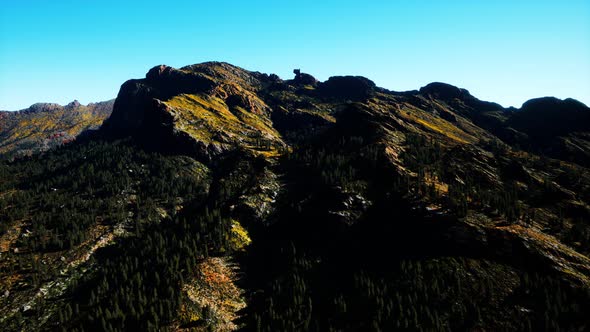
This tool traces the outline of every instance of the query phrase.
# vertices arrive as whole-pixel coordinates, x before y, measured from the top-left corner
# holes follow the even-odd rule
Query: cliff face
[[[38,152],[47,150],[73,140],[85,130],[98,129],[104,120],[110,116],[113,106],[114,100],[83,105],[76,101],[64,106],[48,103],[38,103],[20,111],[10,112],[0,112],[0,155],[13,156],[29,155]]]

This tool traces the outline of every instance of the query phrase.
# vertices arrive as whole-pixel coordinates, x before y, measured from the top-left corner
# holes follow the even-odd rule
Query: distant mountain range
[[[296,69],[292,79],[251,71],[226,63],[209,62],[178,68],[161,65],[150,69],[145,78],[126,81],[115,100],[98,106],[37,106],[14,114],[2,113],[14,125],[1,131],[0,146],[14,152],[48,150],[30,157],[0,162],[0,327],[5,331],[59,330],[314,331],[544,331],[590,331],[590,108],[576,100],[547,97],[529,100],[518,110],[478,99],[464,89],[437,82],[413,91],[397,92],[378,87],[369,79],[357,76],[334,76],[322,82]],[[84,129],[98,127],[112,107],[112,112],[99,129],[80,136]],[[78,140],[62,146],[61,131]]]
[[[0,154],[9,157],[28,155],[55,147],[71,141],[86,130],[98,129],[104,120],[109,117],[112,111],[114,100],[81,105],[78,101],[74,101],[64,106],[52,103],[38,103],[19,111],[0,111]]]

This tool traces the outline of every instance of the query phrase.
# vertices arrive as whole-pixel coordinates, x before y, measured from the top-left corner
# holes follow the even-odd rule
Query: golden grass
[[[230,235],[230,242],[232,249],[237,250],[244,250],[247,246],[251,244],[252,241],[246,229],[236,220],[232,220]]]
[[[448,184],[441,181],[440,180],[437,176],[428,172],[428,173],[425,174],[424,180],[427,185],[432,185],[434,186],[436,191],[441,194],[448,194],[448,190],[449,188]]]
[[[256,140],[262,138],[272,141],[280,141],[280,135],[272,126],[270,120],[261,115],[249,111],[240,106],[229,108],[223,99],[214,96],[186,94],[181,94],[170,99],[164,103],[173,109],[177,117],[176,126],[181,130],[185,131],[193,137],[207,144],[214,142],[225,143],[239,143],[245,146],[255,146]]]
[[[477,142],[477,138],[471,135],[449,122],[445,120],[427,113],[421,110],[412,108],[412,109],[407,108],[398,113],[400,116],[406,120],[414,123],[429,131],[434,132],[447,137],[459,143],[465,144]]]
[[[237,277],[235,271],[235,266],[228,262],[228,258],[223,258],[215,257],[206,259],[197,266],[197,273],[184,284],[183,291],[187,295],[188,301],[182,304],[179,311],[180,324],[187,324],[202,321],[204,317],[202,317],[199,309],[208,308],[215,324],[213,327],[216,331],[235,331],[238,327],[234,322],[238,316],[238,312],[247,306],[243,296],[243,292],[234,284]],[[204,325],[190,328],[191,331],[210,331],[207,328],[208,323]]]
[[[73,111],[64,109],[58,109],[47,112],[43,112],[31,114],[19,114],[14,116],[11,123],[4,122],[0,128],[0,135],[1,141],[0,153],[5,153],[17,148],[19,144],[25,141],[41,142],[54,134],[61,133],[71,138],[76,136],[89,127],[99,127],[106,118],[106,115],[93,115],[83,109]]]

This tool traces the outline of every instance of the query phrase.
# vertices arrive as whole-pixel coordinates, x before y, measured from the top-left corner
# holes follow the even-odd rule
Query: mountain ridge
[[[247,107],[249,98],[259,103],[258,108],[265,108],[270,100],[265,100],[266,96],[254,96],[260,89],[292,89],[308,86],[306,93],[312,97],[341,99],[348,98],[363,100],[377,92],[401,98],[394,102],[394,108],[409,102],[415,106],[428,108],[451,121],[454,117],[454,112],[495,135],[509,144],[517,144],[531,151],[546,153],[557,158],[561,153],[555,149],[560,143],[550,139],[560,136],[567,140],[580,124],[587,123],[586,119],[570,119],[563,126],[565,130],[549,138],[549,143],[538,144],[537,138],[548,133],[546,127],[527,129],[524,123],[542,123],[549,120],[548,126],[555,125],[551,119],[562,118],[560,111],[562,102],[574,107],[587,118],[590,111],[586,105],[570,98],[562,101],[556,98],[536,98],[526,102],[518,109],[511,107],[505,108],[498,104],[480,100],[470,94],[468,90],[439,82],[431,83],[417,90],[401,92],[390,91],[376,86],[371,80],[360,76],[334,76],[323,82],[319,82],[309,74],[311,85],[301,84],[297,76],[292,80],[282,80],[277,76],[248,71],[224,62],[209,62],[175,69],[169,66],[159,65],[149,70],[145,79],[127,81],[122,87],[120,94],[135,89],[134,93],[145,93],[141,98],[143,104],[139,108],[148,109],[152,106],[150,98],[165,102],[172,95],[198,93],[237,100]],[[114,105],[113,119],[108,119],[102,128],[107,131],[114,131],[116,127],[135,117],[130,112],[138,107],[130,107],[126,104],[122,106]],[[222,89],[233,84],[247,88],[248,94],[243,94],[239,91],[230,90],[230,95]],[[140,127],[142,112],[137,112],[134,124],[129,125],[135,129]],[[585,164],[590,161],[590,156],[585,151],[582,158]],[[447,103],[453,110],[445,109],[438,101]],[[536,105],[537,112],[528,112],[532,105]],[[161,112],[155,111],[150,113],[163,115],[166,111]],[[120,103],[124,102],[125,98],[120,98]],[[173,82],[169,86],[165,82]]]
[[[64,106],[54,103],[36,103],[25,109],[14,111],[0,111],[0,154],[10,158],[44,151],[73,140],[85,131],[91,129],[97,129],[110,114],[115,100],[81,105],[76,99]]]

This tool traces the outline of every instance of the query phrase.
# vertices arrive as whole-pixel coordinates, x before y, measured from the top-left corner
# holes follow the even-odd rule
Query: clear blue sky
[[[177,67],[212,60],[226,61],[247,69],[277,74],[290,79],[292,68],[300,68],[322,80],[334,75],[352,74],[366,76],[381,86],[398,91],[416,89],[432,81],[442,81],[466,88],[479,98],[498,102],[505,106],[519,106],[530,98],[551,95],[561,98],[572,97],[590,105],[590,0],[434,1],[418,0],[360,1],[254,1],[123,1],[55,1],[2,0],[0,4],[0,109],[17,110],[36,102],[55,102],[63,104],[75,99],[85,103],[114,98],[125,79],[143,77],[148,69],[160,63]]]

